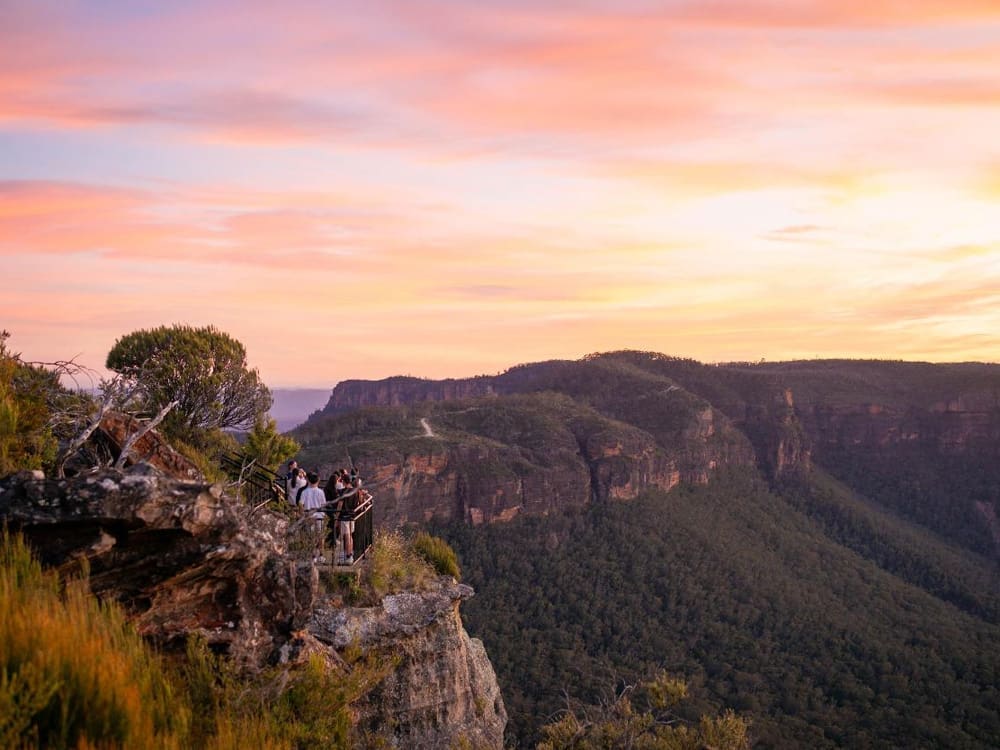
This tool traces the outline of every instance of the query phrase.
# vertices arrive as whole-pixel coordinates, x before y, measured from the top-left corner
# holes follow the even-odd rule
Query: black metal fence
[[[284,477],[263,467],[256,465],[252,460],[241,454],[229,453],[220,456],[220,463],[223,469],[239,483],[241,497],[247,502],[253,505],[275,502],[284,503],[286,499],[286,486]],[[370,552],[373,544],[374,527],[373,516],[373,499],[370,493],[362,492],[363,498],[349,515],[354,522],[354,531],[352,535],[354,562],[358,562]],[[330,523],[335,523],[340,517],[340,512],[328,507]],[[320,487],[325,486],[325,481],[320,481]]]
[[[240,454],[226,453],[221,455],[219,459],[221,467],[235,480],[239,482],[240,494],[243,500],[253,505],[257,505],[271,501],[285,501],[285,483],[284,478],[264,467],[257,465],[254,460]]]
[[[372,548],[374,527],[373,520],[373,500],[370,495],[354,510],[353,519],[355,523],[352,537],[355,563],[362,559]]]

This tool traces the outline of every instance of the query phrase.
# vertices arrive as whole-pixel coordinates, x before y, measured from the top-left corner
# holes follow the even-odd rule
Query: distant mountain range
[[[331,392],[330,388],[322,389],[286,389],[279,388],[271,390],[273,402],[270,412],[271,417],[275,419],[279,432],[287,432],[302,423],[314,412],[322,408],[328,402]]]

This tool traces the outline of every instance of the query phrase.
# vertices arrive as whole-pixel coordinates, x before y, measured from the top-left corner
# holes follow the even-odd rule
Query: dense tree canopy
[[[461,610],[470,634],[483,639],[505,696],[511,740],[530,747],[543,738],[538,731],[566,706],[567,697],[590,705],[601,703],[608,684],[635,681],[666,666],[689,682],[692,696],[675,709],[690,726],[729,707],[751,718],[755,747],[997,747],[1000,737],[998,590],[989,560],[964,551],[858,497],[822,474],[775,492],[750,470],[717,473],[708,486],[683,485],[668,494],[648,493],[628,503],[596,503],[585,509],[479,527],[451,524],[434,528],[457,550],[465,578],[477,593]],[[575,728],[562,721],[555,729]]]
[[[195,328],[184,324],[136,331],[119,339],[108,354],[106,367],[140,384],[141,399],[150,412],[156,411],[176,400],[177,405],[163,422],[163,431],[170,436],[197,445],[203,442],[204,435],[223,429],[249,429],[271,406],[271,393],[260,380],[256,370],[247,368],[245,348],[239,341],[213,327]]]

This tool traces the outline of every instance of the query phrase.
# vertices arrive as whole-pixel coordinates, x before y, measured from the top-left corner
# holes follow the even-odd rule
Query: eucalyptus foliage
[[[268,388],[261,382],[257,371],[247,366],[245,346],[237,340],[212,326],[200,328],[183,325],[174,325],[133,332],[117,340],[107,357],[106,367],[137,383],[140,403],[152,414],[174,401],[178,403],[163,422],[163,431],[169,436],[197,445],[203,442],[202,436],[223,429],[249,429],[270,407],[272,399]]]

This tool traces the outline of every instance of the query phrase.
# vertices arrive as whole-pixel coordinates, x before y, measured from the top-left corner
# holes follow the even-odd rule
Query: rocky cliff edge
[[[105,470],[55,482],[36,472],[24,472],[0,480],[0,521],[23,534],[45,563],[67,572],[87,566],[94,594],[120,602],[142,633],[164,648],[180,647],[191,633],[201,634],[214,650],[227,653],[243,670],[255,670],[272,663],[301,661],[318,651],[332,663],[346,664],[340,654],[348,648],[392,657],[394,668],[357,706],[359,727],[385,739],[391,747],[444,748],[460,745],[501,748],[506,715],[493,669],[480,641],[468,637],[459,618],[459,603],[473,594],[470,588],[443,577],[423,591],[392,594],[373,607],[344,607],[324,590],[317,568],[288,554],[288,519],[265,511],[253,515],[216,485],[167,478],[146,463],[124,472]]]

